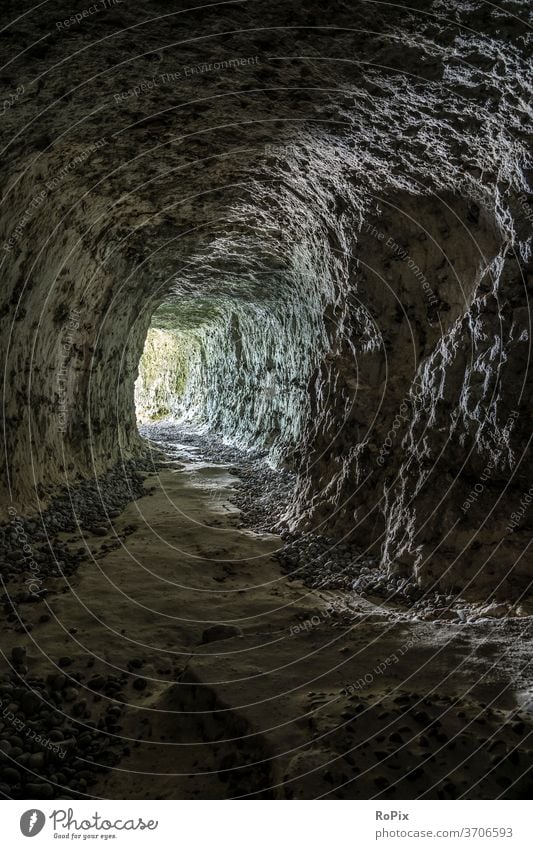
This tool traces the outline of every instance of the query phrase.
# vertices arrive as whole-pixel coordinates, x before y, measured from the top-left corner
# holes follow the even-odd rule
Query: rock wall
[[[4,105],[1,232],[4,455],[2,506],[31,512],[65,482],[100,473],[143,450],[136,428],[134,387],[149,326],[184,340],[187,365],[178,357],[175,377],[181,389],[174,412],[201,420],[230,440],[270,448],[274,462],[286,462],[298,472],[298,488],[287,520],[292,526],[351,536],[392,571],[416,576],[418,581],[515,595],[523,590],[532,572],[523,549],[532,518],[522,504],[530,479],[528,410],[531,404],[529,295],[532,281],[529,135],[531,85],[529,3],[449,0],[402,5],[258,2],[199,8],[157,2],[109,6],[77,22],[73,5],[51,1],[20,16],[19,4],[7,3],[3,42],[12,60],[2,78],[10,96]],[[160,400],[141,374],[145,410],[153,413]],[[167,368],[165,395],[174,379]]]

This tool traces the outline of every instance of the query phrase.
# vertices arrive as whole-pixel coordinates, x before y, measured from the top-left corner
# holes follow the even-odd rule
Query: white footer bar
[[[410,849],[487,847],[513,849],[533,849],[533,840],[529,801],[415,801],[393,802],[355,801],[86,801],[59,801],[3,801],[1,810],[2,845],[6,847],[44,847],[76,844],[80,845],[128,847],[203,849],[325,849],[333,845],[347,849],[406,847]]]

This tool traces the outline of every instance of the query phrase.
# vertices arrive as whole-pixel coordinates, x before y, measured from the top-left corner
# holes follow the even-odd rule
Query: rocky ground
[[[169,422],[165,421],[142,427],[142,433],[159,449],[172,453],[176,444],[188,447],[210,462],[228,464],[230,473],[237,477],[232,502],[240,509],[242,525],[256,530],[280,534],[281,544],[276,556],[285,574],[291,579],[298,579],[311,588],[355,592],[360,596],[383,600],[386,604],[405,607],[414,617],[431,620],[475,621],[480,618],[504,618],[510,616],[529,616],[533,614],[533,595],[522,597],[513,603],[497,603],[490,594],[479,602],[463,599],[460,594],[443,592],[437,588],[419,588],[414,580],[382,568],[377,558],[370,556],[348,535],[340,540],[312,532],[302,533],[288,530],[284,517],[289,507],[295,484],[295,475],[286,469],[272,467],[268,459],[268,452],[253,450],[244,451],[226,443],[211,433],[204,433]]]
[[[60,574],[72,574],[83,560],[87,558],[87,552],[84,546],[75,551],[67,545],[63,545],[58,535],[63,532],[86,532],[103,536],[107,534],[113,519],[117,518],[125,505],[143,494],[143,482],[145,475],[155,470],[155,457],[153,461],[129,461],[98,480],[81,481],[54,498],[53,502],[43,510],[38,517],[27,518],[19,516],[14,508],[10,508],[10,522],[0,527],[0,558],[2,578],[8,582],[28,572],[28,563],[31,559],[39,565],[39,573],[43,576],[56,576]],[[29,546],[32,551],[24,550],[24,546]],[[49,544],[53,539],[53,547]]]
[[[84,798],[105,771],[117,764],[129,751],[128,747],[116,734],[123,708],[120,703],[122,681],[118,676],[98,677],[89,672],[50,673],[45,679],[33,676],[30,669],[24,664],[25,652],[21,647],[14,647],[10,657],[14,673],[0,677],[0,792],[3,798],[28,799],[47,799],[57,797],[57,788],[62,786],[61,798]],[[100,691],[117,700],[115,704],[99,705],[103,697],[96,694],[90,706],[83,690],[83,685]]]
[[[10,669],[0,679],[0,793],[7,798],[52,798],[57,796],[57,785],[63,786],[63,798],[82,798],[103,772],[118,762],[129,748],[114,734],[122,709],[121,705],[123,676],[91,674],[95,661],[89,656],[82,671],[71,669],[72,659],[66,654],[56,656],[55,669],[44,677],[35,674],[23,645],[16,643],[3,656]],[[112,526],[126,504],[146,493],[142,481],[155,467],[151,461],[128,462],[96,481],[84,481],[58,495],[38,517],[26,518],[11,510],[9,523],[0,528],[1,601],[7,635],[29,634],[35,629],[40,632],[51,619],[45,599],[57,592],[58,580],[66,582],[61,591],[67,591],[68,581],[80,567],[89,563],[92,555],[86,537],[108,537],[101,550],[114,550],[136,527],[127,524],[115,540],[108,539]],[[90,705],[83,691],[87,686],[93,691]],[[112,698],[114,703],[102,705],[103,694]]]
[[[523,798],[530,794],[533,717],[533,677],[530,672],[532,617],[459,615],[447,599],[425,599],[354,592],[350,586],[365,575],[352,545],[281,531],[282,517],[293,483],[290,473],[271,469],[260,454],[245,452],[165,421],[144,429],[153,450],[143,467],[96,490],[89,486],[86,512],[79,490],[76,495],[78,530],[69,525],[64,501],[50,506],[44,526],[57,522],[55,535],[30,538],[32,550],[47,544],[71,569],[44,568],[46,593],[24,590],[24,570],[11,567],[17,543],[5,527],[3,657],[0,684],[0,794],[17,798],[232,798],[236,797],[285,798]],[[70,560],[83,543],[86,559]],[[17,600],[21,592],[29,592],[31,603]],[[143,496],[125,505],[127,493]]]

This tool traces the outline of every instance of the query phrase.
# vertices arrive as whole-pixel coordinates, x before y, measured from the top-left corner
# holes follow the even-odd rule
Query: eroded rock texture
[[[143,449],[135,427],[134,386],[148,327],[170,331],[181,351],[174,393],[171,369],[153,406],[199,419],[238,444],[263,446],[298,472],[297,491],[287,520],[291,526],[347,535],[377,555],[388,569],[430,583],[516,596],[529,584],[531,512],[522,509],[531,481],[530,435],[529,300],[533,281],[528,134],[531,128],[530,4],[523,0],[490,5],[479,0],[398,3],[232,2],[198,8],[160,2],[108,5],[66,25],[83,3],[48,2],[21,15],[21,3],[6,3],[6,20],[18,19],[1,34],[12,61],[3,71],[3,89],[10,94],[3,113],[2,302],[5,446],[4,501],[28,512],[65,480],[100,473]]]

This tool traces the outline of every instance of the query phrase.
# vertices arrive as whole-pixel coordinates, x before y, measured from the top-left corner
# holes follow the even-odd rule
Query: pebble
[[[42,700],[38,695],[32,692],[25,692],[21,699],[21,708],[26,717],[31,717],[38,713],[42,706]]]
[[[54,792],[54,788],[50,784],[46,783],[30,783],[26,785],[26,787],[28,793],[31,798],[42,799],[49,799],[53,798]]]
[[[242,631],[238,626],[221,624],[212,626],[204,630],[202,636],[202,644],[243,636]]]
[[[20,646],[14,646],[11,652],[11,658],[14,664],[17,665],[24,664],[26,660],[26,649]]]

